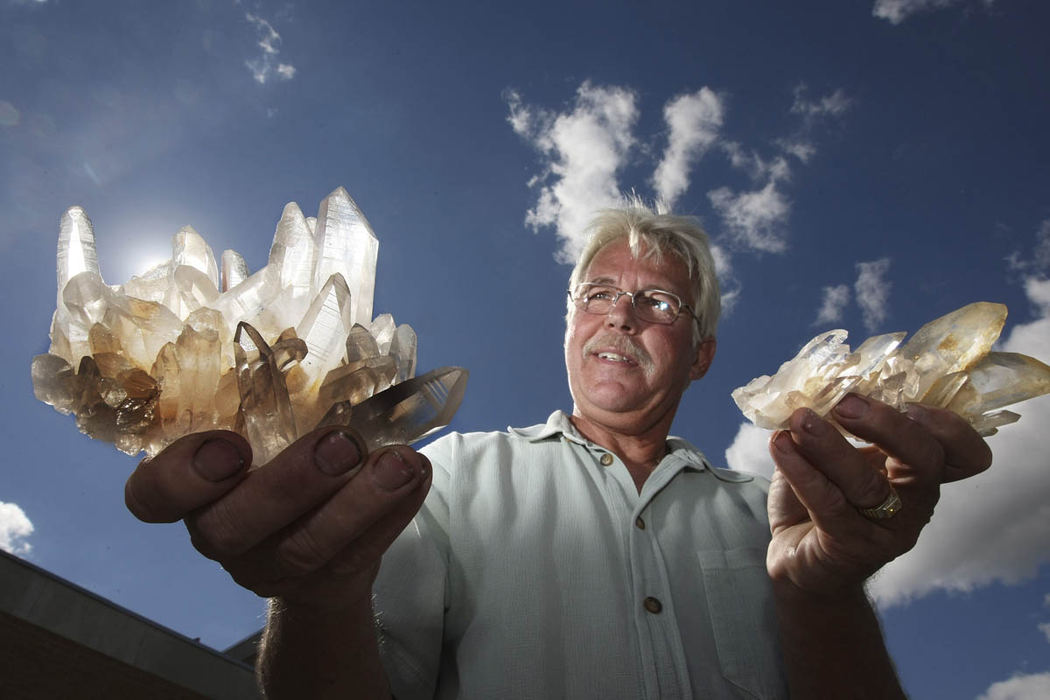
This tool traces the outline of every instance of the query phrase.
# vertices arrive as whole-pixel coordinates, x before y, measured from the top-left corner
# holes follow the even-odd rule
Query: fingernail
[[[373,472],[374,478],[379,487],[388,491],[395,491],[411,481],[414,476],[414,469],[403,457],[398,450],[393,449],[384,453],[376,463]]]
[[[848,419],[857,419],[862,417],[869,411],[869,405],[866,399],[864,399],[854,394],[849,394],[842,399],[834,409],[835,414]]]
[[[347,433],[337,430],[324,436],[317,444],[314,454],[314,460],[321,472],[332,476],[337,476],[343,474],[359,464],[361,453],[356,443]]]
[[[214,438],[206,441],[199,446],[193,457],[192,462],[196,472],[208,481],[219,482],[232,476],[242,469],[244,465],[244,459],[240,452],[233,444],[226,440],[218,438]]]
[[[794,444],[788,432],[784,431],[780,431],[774,438],[773,441],[774,447],[779,451],[786,454],[791,454],[794,450]]]

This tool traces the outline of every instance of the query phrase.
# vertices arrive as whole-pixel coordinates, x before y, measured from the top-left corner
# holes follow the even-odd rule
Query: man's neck
[[[618,431],[614,428],[587,419],[575,413],[570,418],[573,425],[582,436],[591,442],[601,446],[619,457],[624,463],[632,477],[639,492],[648,477],[667,453],[667,439],[670,421],[663,421],[640,433],[629,434]]]

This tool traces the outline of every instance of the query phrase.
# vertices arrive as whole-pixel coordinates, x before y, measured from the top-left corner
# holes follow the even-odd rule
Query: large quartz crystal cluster
[[[50,351],[33,359],[32,373],[36,397],[64,413],[75,413],[79,429],[92,437],[114,443],[122,452],[154,454],[186,433],[210,429],[237,430],[252,444],[255,464],[263,464],[292,441],[321,424],[339,422],[359,429],[369,446],[412,441],[448,423],[462,398],[467,371],[448,367],[414,379],[417,338],[410,325],[397,326],[389,313],[372,318],[378,240],[346,189],[338,188],[321,202],[317,218],[306,218],[295,203],[288,203],[277,226],[267,265],[252,275],[237,252],[224,250],[219,267],[206,241],[189,226],[174,234],[172,258],[119,287],[105,284],[99,270],[92,225],[82,208],[73,206],[62,216],[58,248],[58,300],[52,323]]]
[[[822,333],[805,345],[796,357],[783,364],[775,376],[760,376],[731,394],[745,416],[761,428],[787,429],[789,416],[798,408],[807,407],[823,417],[850,391],[902,408],[913,402],[948,408],[968,420],[982,436],[994,434],[999,426],[1015,422],[1021,416],[1003,407],[1050,392],[1050,367],[1024,354],[990,351],[1004,325],[1008,310],[1002,305],[978,301],[926,324],[903,345],[904,332],[875,336],[865,341],[853,353],[845,342],[847,331],[835,330]]]

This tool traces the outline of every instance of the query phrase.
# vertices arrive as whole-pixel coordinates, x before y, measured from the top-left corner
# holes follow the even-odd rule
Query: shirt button
[[[635,526],[639,529],[643,530],[646,528],[646,524],[644,520],[641,516],[638,516],[635,521]]]
[[[609,466],[613,463],[614,459],[611,453],[604,453],[600,459],[600,463],[604,466]]]
[[[656,597],[645,597],[643,604],[644,608],[650,613],[657,614],[662,611],[662,604]]]

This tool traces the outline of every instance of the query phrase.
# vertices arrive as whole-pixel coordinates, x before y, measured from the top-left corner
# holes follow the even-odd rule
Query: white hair
[[[693,287],[689,305],[700,320],[694,328],[695,342],[715,337],[721,306],[719,285],[707,235],[695,217],[677,216],[649,207],[638,197],[629,197],[622,208],[603,210],[589,224],[590,238],[582,251],[570,276],[569,289],[573,289],[582,282],[587,269],[599,251],[615,241],[626,239],[632,256],[640,260],[653,260],[658,264],[662,263],[665,254],[672,254],[685,265]],[[575,310],[574,303],[569,299],[569,315]]]

